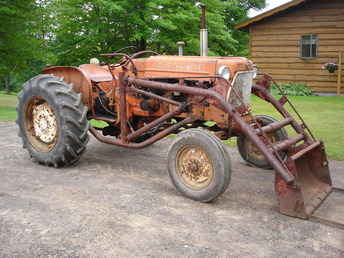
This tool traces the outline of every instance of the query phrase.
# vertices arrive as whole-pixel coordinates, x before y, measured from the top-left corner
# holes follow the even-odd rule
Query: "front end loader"
[[[284,108],[287,103],[296,111],[286,96],[276,99],[270,94],[269,89],[274,80],[267,75],[261,75],[254,84],[257,71],[250,60],[240,57],[214,57],[170,56],[160,55],[151,51],[142,51],[130,56],[122,53],[103,54],[109,58],[121,58],[115,65],[110,62],[102,65],[86,64],[76,67],[48,67],[39,75],[28,81],[19,95],[18,116],[17,121],[24,146],[33,160],[43,165],[59,167],[71,165],[79,160],[86,147],[90,133],[99,141],[109,144],[134,149],[144,148],[172,134],[176,134],[168,154],[168,170],[173,184],[185,196],[198,201],[207,202],[213,201],[225,192],[230,183],[231,175],[230,158],[221,140],[237,137],[239,152],[247,163],[254,166],[275,171],[275,186],[280,212],[287,215],[308,219],[333,190],[324,144],[314,138],[306,124],[298,113],[296,119]],[[283,117],[279,121],[271,117],[263,115],[253,116],[250,101],[252,93],[270,104]],[[99,128],[91,125],[90,120],[99,120],[105,122],[107,126]],[[293,136],[288,136],[286,126],[293,132]]]

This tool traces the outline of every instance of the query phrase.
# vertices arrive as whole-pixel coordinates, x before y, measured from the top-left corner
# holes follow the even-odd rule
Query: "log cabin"
[[[260,71],[268,73],[280,83],[298,83],[305,84],[311,88],[313,92],[323,94],[344,94],[344,88],[342,77],[344,57],[344,0],[294,0],[292,1],[245,21],[237,25],[236,29],[249,32],[250,36],[249,46],[251,59],[256,63]],[[338,70],[333,73],[323,69],[324,64],[329,62],[338,64]]]

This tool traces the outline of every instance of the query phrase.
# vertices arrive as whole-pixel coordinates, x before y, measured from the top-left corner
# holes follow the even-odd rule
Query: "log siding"
[[[251,59],[257,64],[261,71],[269,73],[279,82],[288,83],[286,82],[304,83],[311,87],[314,92],[327,93],[337,93],[337,81],[338,77],[337,72],[331,75],[327,70],[322,70],[322,66],[328,62],[334,62],[338,63],[338,55],[339,51],[344,51],[344,0],[314,0],[312,1],[307,1],[284,11],[265,18],[257,22],[247,25],[250,33],[250,47]],[[314,34],[318,36],[317,58],[300,58],[300,52],[301,36],[310,34]],[[341,88],[341,93],[344,93],[344,84]]]

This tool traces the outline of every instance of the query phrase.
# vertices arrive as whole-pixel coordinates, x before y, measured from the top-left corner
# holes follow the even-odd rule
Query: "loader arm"
[[[242,130],[263,154],[268,161],[278,174],[289,184],[294,183],[294,177],[287,167],[282,165],[281,163],[268,148],[266,144],[261,139],[255,129],[245,122],[237,110],[225,100],[225,98],[218,93],[212,90],[206,89],[195,88],[187,86],[180,87],[180,86],[167,83],[156,82],[140,79],[136,79],[122,76],[120,79],[121,105],[122,108],[120,112],[121,120],[121,139],[109,139],[99,134],[95,129],[91,129],[91,133],[99,140],[110,144],[119,145],[124,147],[137,148],[142,148],[158,140],[184,125],[193,121],[193,117],[189,117],[162,132],[158,135],[151,137],[155,139],[149,139],[142,143],[133,143],[127,142],[128,135],[126,126],[127,126],[125,102],[126,98],[126,93],[132,89],[129,85],[135,85],[146,88],[163,90],[173,92],[177,92],[199,96],[215,100],[215,105],[225,112],[240,126]],[[182,103],[180,103],[179,112],[183,112]]]
[[[90,132],[101,142],[129,148],[143,148],[182,128],[198,120],[189,109],[194,103],[183,103],[153,94],[146,90],[160,90],[170,92],[178,92],[183,94],[202,97],[201,103],[206,100],[226,114],[239,126],[241,130],[264,156],[276,173],[275,182],[275,188],[279,204],[279,211],[286,215],[309,219],[314,212],[332,191],[332,184],[326,155],[323,143],[310,136],[304,128],[308,128],[303,121],[300,125],[283,106],[289,101],[285,96],[277,101],[262,84],[253,86],[253,92],[260,97],[273,105],[280,113],[284,119],[265,126],[256,128],[245,121],[239,110],[226,101],[224,97],[213,89],[205,89],[168,83],[128,77],[122,72],[119,76],[120,109],[119,111],[121,132],[119,138],[109,138],[102,135],[94,128],[90,128]],[[128,129],[127,96],[130,92],[143,93],[175,106],[171,111],[134,131]],[[133,141],[134,138],[167,121],[180,114],[186,115],[182,120],[166,128],[158,133],[139,143]],[[265,135],[289,125],[294,129],[297,135],[278,142],[272,143]],[[286,151],[287,155],[284,159],[279,156],[280,151]]]
[[[260,84],[253,85],[252,92],[259,97],[271,104],[282,116],[284,120],[275,122],[258,130],[258,134],[262,134],[275,131],[288,125],[290,125],[297,134],[297,136],[292,137],[276,144],[275,147],[287,150],[287,158],[282,162],[294,176],[295,181],[293,186],[289,185],[280,175],[276,175],[275,180],[275,189],[279,203],[279,209],[282,214],[308,219],[312,217],[314,213],[327,198],[333,190],[327,157],[325,150],[324,144],[316,139],[302,117],[287,97],[281,90],[282,97],[278,100],[273,97],[269,91],[269,86],[271,81],[273,82],[272,78],[264,76],[266,80],[262,80]],[[288,103],[301,122],[297,122],[287,110],[284,105]],[[274,82],[277,87],[279,86]]]

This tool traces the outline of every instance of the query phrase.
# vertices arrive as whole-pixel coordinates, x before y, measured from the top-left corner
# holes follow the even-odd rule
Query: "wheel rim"
[[[255,158],[253,159],[260,160],[265,160],[265,157],[260,151],[248,138],[249,137],[245,137],[246,139],[246,148],[248,157]],[[277,138],[274,134],[270,134],[266,136],[268,137],[270,142],[273,143],[277,142]],[[266,142],[266,139],[262,138],[263,142]]]
[[[187,186],[195,190],[200,190],[208,186],[212,180],[214,174],[214,170],[212,161],[207,152],[204,151],[201,147],[194,145],[185,146],[178,152],[176,162],[177,160],[177,170],[179,175],[182,179],[183,183]]]
[[[42,152],[47,152],[51,150],[55,145],[57,141],[58,133],[58,125],[56,116],[53,110],[46,100],[40,97],[33,97],[29,102],[27,106],[26,113],[26,127],[28,139],[35,149]]]

